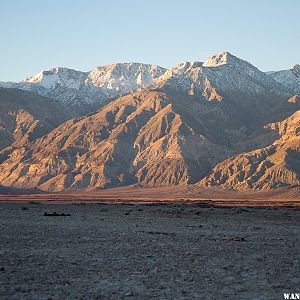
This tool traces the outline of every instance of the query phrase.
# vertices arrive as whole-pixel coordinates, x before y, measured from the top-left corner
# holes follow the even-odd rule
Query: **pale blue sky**
[[[90,70],[96,66],[117,62],[134,62],[155,63],[165,67],[170,67],[180,62],[194,60],[203,61],[210,55],[225,50],[252,63],[263,71],[285,69],[296,63],[300,63],[300,0],[294,0],[180,0],[109,0],[0,0],[0,24],[1,28],[0,57],[0,80],[19,81],[42,70],[57,66],[62,66],[84,71]]]

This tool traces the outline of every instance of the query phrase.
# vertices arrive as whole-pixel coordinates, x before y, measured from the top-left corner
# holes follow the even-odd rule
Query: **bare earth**
[[[300,292],[300,208],[212,207],[201,205],[151,205],[57,204],[26,202],[21,203],[1,203],[0,208],[1,241],[0,246],[0,299],[148,299],[152,298],[165,299],[283,299],[283,292]],[[71,216],[48,217],[43,212],[69,213]]]

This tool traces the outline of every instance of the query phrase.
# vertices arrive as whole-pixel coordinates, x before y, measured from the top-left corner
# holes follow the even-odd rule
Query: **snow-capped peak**
[[[224,51],[209,57],[203,64],[203,67],[208,68],[229,68],[233,69],[233,68],[237,71],[244,74],[246,73],[251,77],[264,76],[266,75],[250,63],[235,56],[228,52]]]
[[[141,88],[146,86],[150,84],[157,78],[163,74],[167,70],[156,65],[145,64],[135,63],[118,63],[109,65],[97,67],[90,72],[87,78],[86,82],[89,82],[96,86],[100,87],[104,87],[112,90],[114,86],[120,89],[124,88],[129,90]]]
[[[78,90],[82,82],[87,75],[87,73],[78,71],[71,69],[59,67],[55,67],[47,71],[42,71],[34,76],[25,79],[23,82],[34,83],[49,90],[54,89],[58,85],[63,86],[67,88],[74,89]]]
[[[155,65],[136,63],[119,63],[103,66],[98,67],[90,71],[84,83],[85,86],[90,87],[95,87],[102,90],[101,92],[107,99],[126,94],[145,88],[151,84],[160,76],[165,73],[166,69]]]
[[[230,60],[234,60],[235,57],[231,54],[228,52],[224,51],[222,52],[221,52],[209,57],[203,64],[204,67],[215,67],[223,65],[228,64]]]
[[[190,95],[198,94],[211,101],[215,100],[219,101],[227,97],[236,93],[248,95],[255,97],[263,93],[271,93],[276,90],[275,94],[288,94],[288,90],[251,64],[227,52],[222,52],[208,58],[204,63],[196,62],[187,62],[176,66],[167,72],[156,81],[159,89],[163,88],[174,89]]]

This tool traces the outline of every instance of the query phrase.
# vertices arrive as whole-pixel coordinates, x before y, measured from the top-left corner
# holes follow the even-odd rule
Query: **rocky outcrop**
[[[267,147],[248,152],[243,153],[228,159],[222,162],[215,167],[210,174],[199,182],[199,185],[204,187],[219,186],[226,188],[241,189],[266,189],[289,186],[296,186],[300,185],[300,110],[284,121],[270,124],[265,127],[277,133],[279,138],[273,143]]]
[[[32,93],[31,92],[13,89],[0,88],[0,150],[8,146],[19,147],[27,143],[29,143],[46,134],[65,121],[77,115],[72,108],[67,107],[60,103]]]

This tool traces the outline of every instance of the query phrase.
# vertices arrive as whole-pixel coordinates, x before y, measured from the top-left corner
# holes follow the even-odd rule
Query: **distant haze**
[[[61,66],[83,71],[87,71],[98,65],[104,65],[117,62],[134,62],[153,63],[168,68],[183,61],[205,61],[207,57],[220,51],[225,50],[252,63],[263,71],[273,71],[287,69],[300,61],[300,23],[299,19],[300,1],[296,0],[277,1],[273,0],[254,0],[250,1],[230,0],[225,1],[219,0],[212,1],[196,0],[163,0],[142,1],[138,0],[90,1],[54,0],[50,1],[28,0],[7,0],[1,2],[0,20],[1,32],[0,63],[0,81],[19,81],[40,71],[49,69],[56,66]]]

